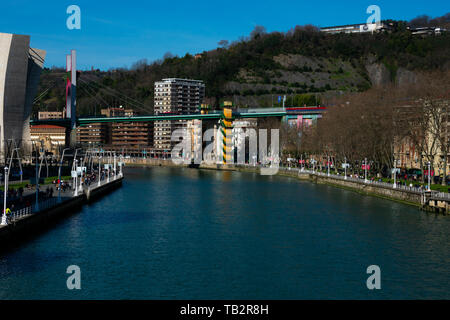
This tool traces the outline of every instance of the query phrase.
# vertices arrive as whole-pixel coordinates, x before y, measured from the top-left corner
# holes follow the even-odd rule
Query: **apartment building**
[[[384,31],[389,29],[389,26],[383,23],[372,23],[370,24],[365,23],[361,24],[355,24],[336,26],[326,27],[320,28],[320,31],[326,33],[330,34],[347,33],[364,33],[373,32],[371,33]]]
[[[138,150],[152,145],[152,124],[147,122],[119,122],[117,123],[108,123],[108,130],[110,139],[107,143],[113,148],[119,150],[125,148],[132,150]],[[101,109],[101,114],[106,117],[130,117],[137,116],[137,113],[132,109],[127,109],[122,107],[116,108]]]
[[[137,149],[146,147],[150,146],[152,141],[151,130],[151,124],[148,122],[124,122],[122,123],[113,123],[111,129],[111,144],[113,147],[133,149]]]
[[[108,132],[108,128],[106,123],[93,123],[91,124],[77,127],[77,144],[81,145],[85,147],[91,147],[100,146],[106,144],[109,136]]]
[[[65,117],[64,114],[64,112],[60,111],[39,111],[38,114],[38,118],[39,120],[56,119],[61,119]]]
[[[166,114],[193,114],[198,112],[198,107],[203,102],[205,91],[205,86],[203,81],[186,79],[172,78],[168,78],[155,83],[154,111],[156,115]],[[173,144],[171,141],[171,135],[174,130],[187,127],[187,122],[182,120],[176,121],[154,121],[153,143],[153,147],[158,150],[163,150],[170,151]]]
[[[131,117],[136,115],[136,111],[135,113],[134,110],[130,109],[126,109],[122,107],[117,107],[113,108],[110,108],[102,109],[100,114],[106,117]]]
[[[425,168],[429,161],[436,175],[443,175],[445,164],[447,176],[450,172],[450,152],[446,153],[442,146],[444,142],[446,146],[450,145],[450,113],[445,105],[449,105],[447,100],[435,100],[427,112],[416,104],[398,106],[396,110],[398,126],[405,126],[406,123],[416,124],[409,134],[413,134],[414,140],[409,136],[396,136],[394,142],[394,157],[397,161],[397,167],[404,169],[420,169],[421,165]]]

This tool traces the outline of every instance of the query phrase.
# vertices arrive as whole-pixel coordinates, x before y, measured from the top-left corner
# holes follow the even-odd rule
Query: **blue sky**
[[[366,8],[373,3],[381,7],[381,19],[396,19],[409,20],[424,13],[433,17],[440,16],[450,11],[450,2],[442,0],[428,1],[419,0],[399,1],[327,1],[279,0],[275,1],[231,0],[223,1],[205,0],[185,1],[176,0],[164,1],[144,0],[140,1],[132,0],[123,1],[85,0],[68,1],[56,0],[29,1],[19,0],[8,1],[3,0],[0,9],[0,32],[27,34],[31,36],[31,46],[47,50],[46,66],[63,66],[65,62],[65,54],[75,48],[78,52],[78,64],[81,69],[99,68],[104,70],[114,67],[127,67],[139,59],[156,60],[168,52],[178,55],[183,55],[188,52],[192,54],[216,48],[217,42],[223,39],[232,41],[249,34],[255,25],[264,25],[268,31],[286,31],[296,25],[313,24],[321,27],[325,26],[366,22]],[[66,26],[67,17],[66,8],[73,3],[81,8],[81,30],[68,30]]]

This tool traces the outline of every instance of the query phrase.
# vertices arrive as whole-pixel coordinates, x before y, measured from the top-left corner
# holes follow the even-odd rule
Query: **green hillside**
[[[187,53],[184,57],[175,57],[167,53],[163,59],[150,63],[145,60],[138,61],[129,69],[116,69],[105,72],[101,71],[85,71],[81,73],[78,89],[78,113],[85,115],[99,114],[101,108],[108,105],[115,106],[133,107],[142,113],[151,113],[153,109],[153,82],[169,77],[200,79],[206,83],[206,102],[216,106],[225,99],[233,100],[238,106],[269,107],[276,104],[278,95],[287,95],[287,105],[297,104],[303,102],[299,95],[309,94],[322,101],[345,92],[363,91],[374,85],[394,81],[398,82],[411,81],[420,72],[450,67],[450,34],[447,32],[437,36],[414,36],[406,30],[406,22],[393,22],[396,28],[392,33],[372,34],[341,34],[331,35],[323,33],[313,26],[298,26],[286,33],[278,32],[266,33],[263,27],[256,27],[250,36],[231,43],[221,41],[217,49],[193,56]],[[61,110],[64,104],[64,69],[46,69],[42,76],[39,91],[43,98],[35,104],[35,110]]]

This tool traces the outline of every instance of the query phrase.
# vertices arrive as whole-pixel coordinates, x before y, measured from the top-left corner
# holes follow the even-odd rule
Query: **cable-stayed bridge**
[[[147,122],[173,120],[191,120],[195,119],[206,120],[220,120],[222,113],[221,111],[214,111],[207,114],[169,114],[147,115],[127,117],[80,117],[76,119],[77,126],[82,126],[94,123],[109,123],[132,122]],[[310,107],[280,108],[236,109],[233,113],[234,119],[257,118],[279,117],[277,118],[316,115],[321,115],[326,109],[326,107],[316,106]],[[70,119],[64,118],[66,119],[52,119],[38,120],[34,119],[30,120],[30,125],[45,124],[52,124],[70,127],[71,122]]]

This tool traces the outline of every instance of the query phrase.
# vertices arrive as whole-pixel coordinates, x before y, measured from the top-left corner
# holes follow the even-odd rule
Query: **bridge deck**
[[[222,117],[222,113],[218,112],[205,114],[173,115],[152,115],[128,117],[82,117],[77,119],[77,125],[81,126],[93,123],[107,123],[130,122],[141,122],[162,121],[173,120],[171,121],[182,120],[191,120],[195,119],[206,120],[217,120]],[[293,109],[275,108],[267,109],[267,111],[261,111],[265,109],[254,109],[256,110],[249,109],[248,112],[236,111],[232,113],[235,118],[251,118],[274,117],[284,117],[290,115],[320,114],[324,112],[326,108],[324,107],[306,107],[304,108],[291,108]],[[30,125],[47,124],[53,124],[67,127],[70,126],[70,119],[49,119],[45,120],[30,120]]]

